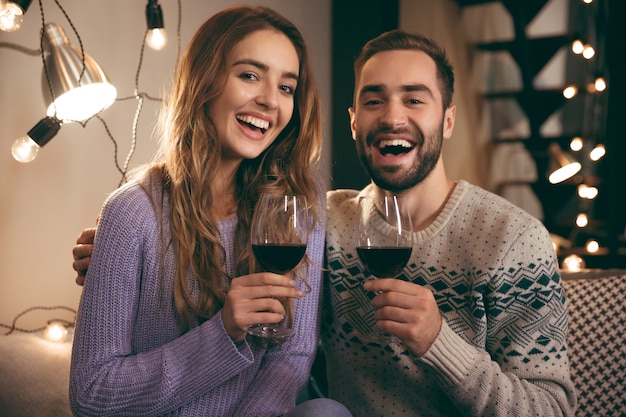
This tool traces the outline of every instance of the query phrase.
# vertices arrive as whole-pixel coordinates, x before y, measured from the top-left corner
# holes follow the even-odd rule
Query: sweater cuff
[[[430,368],[445,385],[459,385],[469,374],[473,368],[475,363],[479,356],[478,350],[464,340],[452,330],[444,320],[440,332],[428,351],[417,360]]]
[[[254,359],[253,354],[249,345],[246,337],[240,342],[234,342],[226,330],[224,324],[222,320],[221,311],[208,321],[215,320],[218,325],[219,331],[222,335],[223,339],[228,341],[230,345],[235,347],[239,354],[243,356],[245,360],[252,362]]]

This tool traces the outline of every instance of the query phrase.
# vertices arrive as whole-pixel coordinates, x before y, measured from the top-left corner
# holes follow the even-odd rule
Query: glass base
[[[268,339],[275,343],[283,343],[293,336],[295,332],[291,329],[282,327],[275,327],[269,324],[258,324],[249,327],[248,334],[257,337],[264,339]]]

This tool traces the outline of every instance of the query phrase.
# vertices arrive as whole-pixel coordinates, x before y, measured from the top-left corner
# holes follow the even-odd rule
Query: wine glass
[[[312,227],[312,220],[309,213],[306,197],[299,195],[290,195],[263,193],[260,198],[254,213],[251,228],[251,244],[255,258],[265,271],[281,274],[285,274],[297,267],[304,257],[310,232]],[[287,313],[281,322],[270,324],[258,324],[250,326],[248,333],[264,339],[270,339],[275,342],[282,343],[294,334],[293,323],[294,318],[293,303],[291,299],[280,299]],[[309,283],[298,281],[298,288],[306,292],[310,291]]]
[[[357,212],[355,218],[355,243],[358,256],[374,278],[395,278],[406,265],[412,253],[413,241],[413,234],[411,218],[407,210],[396,195],[367,195],[358,197]],[[401,340],[394,336],[382,332],[374,331],[367,340],[382,343],[401,344]]]

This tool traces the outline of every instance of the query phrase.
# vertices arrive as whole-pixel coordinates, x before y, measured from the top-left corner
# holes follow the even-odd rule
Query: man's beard
[[[425,137],[416,129],[393,131],[388,129],[380,128],[369,133],[365,139],[357,132],[356,148],[361,163],[374,183],[380,188],[391,192],[398,193],[409,189],[422,182],[433,170],[441,154],[443,139],[443,126],[441,125],[435,132]],[[367,152],[375,137],[382,133],[398,133],[409,134],[417,144],[413,152],[417,153],[413,166],[403,172],[401,166],[374,167],[372,155]]]

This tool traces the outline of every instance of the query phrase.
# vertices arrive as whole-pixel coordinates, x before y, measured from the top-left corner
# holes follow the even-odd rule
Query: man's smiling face
[[[360,160],[374,182],[382,189],[397,192],[410,188],[424,180],[432,171],[440,157],[443,138],[451,136],[451,128],[443,128],[448,125],[445,119],[451,117],[447,110],[444,112],[435,63],[426,53],[415,50],[391,50],[377,53],[368,60],[363,67],[358,86],[354,108],[350,108],[351,127]]]

